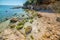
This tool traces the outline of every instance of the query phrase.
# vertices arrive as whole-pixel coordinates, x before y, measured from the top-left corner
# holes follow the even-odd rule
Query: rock
[[[43,16],[41,14],[37,14],[38,18],[41,18]]]
[[[57,17],[56,21],[59,22],[60,22],[60,17]]]
[[[16,25],[15,24],[11,24],[10,27],[10,28],[14,28]]]
[[[13,29],[7,28],[9,29],[5,29],[4,32],[3,30],[1,34],[3,38],[0,38],[0,40],[25,40],[25,36],[22,34],[21,33],[21,32],[15,29]]]
[[[0,40],[3,40],[3,37],[0,37]]]
[[[13,18],[9,21],[12,23],[14,23],[18,21],[18,19],[17,18]]]
[[[32,31],[32,27],[30,26],[29,26],[25,28],[25,33],[28,34]]]
[[[22,15],[23,18],[25,15]]]

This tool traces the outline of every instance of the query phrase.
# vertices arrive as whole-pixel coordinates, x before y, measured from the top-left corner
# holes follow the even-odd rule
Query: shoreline
[[[1,23],[0,24],[0,30],[2,26],[3,29],[3,26],[7,27],[9,23],[11,18]],[[44,15],[42,16],[46,15],[47,17],[47,13],[49,15],[53,14],[51,15],[60,15],[60,14],[56,13],[58,14],[54,13],[51,13],[45,12],[36,12],[39,14]]]
[[[6,28],[7,28],[10,22],[10,20],[6,20],[5,22],[0,23],[0,31],[2,31]]]
[[[57,30],[60,30],[59,28],[60,28],[60,22],[56,20],[57,18],[60,17],[60,14],[59,14],[58,13],[56,14],[56,13],[37,12],[37,14],[40,14],[38,16],[35,16],[33,17],[33,22],[31,23],[29,21],[28,22],[25,19],[24,21],[18,21],[20,26],[16,26],[14,27],[14,25],[13,25],[14,28],[8,28],[2,31],[1,35],[3,35],[2,37],[5,37],[5,38],[8,37],[8,40],[11,39],[12,36],[12,39],[14,40],[14,39],[22,40],[23,39],[23,40],[28,40],[28,38],[31,39],[31,40],[34,39],[35,40],[35,39],[43,40],[43,39],[46,40],[46,39],[48,40],[53,38],[53,40],[57,39],[58,40],[59,38],[56,38],[57,36],[60,37],[60,36],[58,36],[59,35],[60,31]],[[22,29],[16,29],[16,27],[18,27],[19,28],[21,25],[20,25],[21,22],[25,22],[24,24],[22,23],[24,25]],[[25,31],[28,31],[29,29],[25,30],[26,27],[32,27],[31,31],[30,30],[28,34],[25,33]],[[32,11],[32,10],[27,11],[30,12],[30,14],[32,13],[32,14],[36,13],[36,11],[34,11],[34,10]],[[5,21],[9,23],[8,21],[10,20],[7,21]],[[4,36],[4,35],[7,35],[7,36]],[[49,39],[48,39],[48,36],[49,36]],[[32,36],[33,38],[30,37]],[[50,38],[51,36],[52,38]],[[16,36],[19,35],[19,36]],[[12,34],[14,34],[12,35]],[[35,14],[36,15],[36,14]],[[30,20],[30,19],[29,19]],[[25,21],[26,21],[26,22]],[[4,23],[4,22],[3,22]],[[6,24],[6,23],[5,23]],[[12,23],[13,24],[13,23]],[[8,26],[9,27],[9,26]],[[53,31],[53,32],[52,32]],[[12,34],[11,33],[12,33]],[[8,34],[8,35],[7,34]],[[58,34],[58,35],[57,35]],[[37,35],[37,36],[36,36]],[[38,36],[39,35],[39,36]],[[53,35],[54,35],[54,36]],[[56,35],[56,36],[55,36]],[[52,36],[53,36],[53,37]],[[18,37],[18,38],[17,38]]]

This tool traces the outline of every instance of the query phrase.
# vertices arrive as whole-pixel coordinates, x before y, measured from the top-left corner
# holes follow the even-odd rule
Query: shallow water
[[[16,6],[8,5],[0,5],[0,22],[2,22],[6,20],[7,19],[11,18],[15,16],[19,16],[26,13],[24,10],[24,9],[21,8],[17,9],[11,9]]]

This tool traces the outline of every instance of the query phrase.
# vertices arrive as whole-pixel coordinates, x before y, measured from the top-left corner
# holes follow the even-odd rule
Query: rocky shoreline
[[[10,24],[8,25],[8,28],[7,28],[0,33],[0,40],[60,40],[60,14],[56,14],[56,13],[45,13],[45,12],[37,12],[32,10],[28,11],[28,12],[30,16],[29,16],[30,17],[22,20],[17,20],[16,18],[15,19],[12,19],[10,20]],[[15,20],[16,19],[16,20]],[[12,21],[13,20],[13,21]]]

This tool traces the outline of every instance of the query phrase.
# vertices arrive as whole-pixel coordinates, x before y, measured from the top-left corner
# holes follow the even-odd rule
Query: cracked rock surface
[[[32,24],[28,22],[27,22],[23,25],[27,26],[28,26],[28,25],[32,27],[31,33],[27,34],[25,34],[25,29],[24,28],[20,30],[19,31],[15,29],[11,29],[9,28],[5,29],[2,33],[0,33],[1,34],[0,37],[1,35],[0,40],[60,40],[60,22],[58,22],[56,21],[57,17],[60,17],[60,14],[48,13],[46,13],[42,12],[44,13],[40,12],[38,13],[43,16],[40,18],[36,17],[33,19],[33,23]]]

